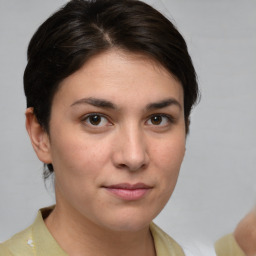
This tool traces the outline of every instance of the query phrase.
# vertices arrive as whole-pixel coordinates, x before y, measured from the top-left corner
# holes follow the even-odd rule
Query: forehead
[[[111,50],[94,56],[87,61],[81,68],[62,81],[56,96],[58,98],[63,97],[63,101],[68,96],[73,100],[77,100],[77,98],[90,95],[92,97],[96,96],[102,98],[110,98],[118,102],[122,102],[125,100],[120,97],[125,97],[132,96],[143,100],[147,99],[153,101],[157,101],[159,97],[163,97],[163,95],[175,97],[183,105],[183,90],[180,82],[175,77],[156,61],[142,54],[137,54],[116,50]]]
[[[105,77],[106,73],[110,74],[116,72],[121,72],[125,69],[129,68],[129,71],[131,71],[133,66],[135,70],[139,65],[141,70],[150,68],[155,74],[157,73],[165,77],[171,77],[176,79],[176,77],[154,58],[145,54],[116,49],[115,48],[110,50],[104,51],[93,56],[86,61],[82,67],[75,72],[69,76],[69,79],[80,74],[85,73],[89,76],[90,75],[94,76],[95,71],[99,75],[103,72]]]

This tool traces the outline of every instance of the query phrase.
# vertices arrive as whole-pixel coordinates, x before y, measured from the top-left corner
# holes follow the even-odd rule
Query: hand
[[[248,256],[256,256],[256,208],[255,208],[248,214],[243,218],[237,226],[234,232],[234,236],[237,242],[241,248],[245,253]]]

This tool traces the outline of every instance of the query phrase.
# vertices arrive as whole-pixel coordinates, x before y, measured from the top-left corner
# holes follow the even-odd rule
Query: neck
[[[136,255],[147,256],[155,256],[154,242],[150,232],[149,226],[137,231],[116,231],[100,227],[83,216],[71,209],[65,209],[65,207],[57,203],[55,208],[45,221],[47,227],[52,235],[61,247],[71,256],[83,255],[94,256],[100,256],[104,251],[104,255],[109,256],[132,256]]]

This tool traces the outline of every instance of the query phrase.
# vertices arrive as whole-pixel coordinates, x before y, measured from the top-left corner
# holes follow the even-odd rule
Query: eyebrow
[[[83,104],[87,104],[92,105],[96,107],[102,108],[113,109],[118,109],[118,107],[113,103],[107,100],[96,98],[91,97],[87,98],[83,98],[72,103],[71,106],[73,106]],[[175,99],[173,98],[167,98],[169,99],[165,99],[158,102],[149,103],[146,107],[145,109],[148,110],[152,110],[164,108],[173,105],[177,105],[181,110],[182,108],[181,104]]]
[[[166,99],[158,102],[148,104],[146,107],[147,110],[152,110],[164,108],[172,105],[176,105],[177,106],[181,109],[182,109],[182,107],[180,103],[175,99],[173,98],[168,98],[170,99]]]
[[[72,104],[70,105],[73,106],[83,104],[89,104],[100,108],[104,108],[115,109],[117,108],[116,105],[109,101],[102,99],[95,98],[89,97],[91,98],[83,98],[77,101],[76,101]]]

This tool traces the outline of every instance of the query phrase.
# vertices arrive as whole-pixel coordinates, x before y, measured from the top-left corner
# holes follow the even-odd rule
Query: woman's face
[[[53,100],[50,124],[49,157],[54,167],[57,205],[61,206],[62,211],[73,212],[86,221],[108,229],[119,231],[135,231],[147,226],[153,218],[157,216],[167,202],[172,193],[176,183],[185,150],[185,130],[183,106],[183,90],[181,84],[161,66],[148,58],[144,56],[116,51],[109,51],[91,58],[83,67],[63,81]]]

